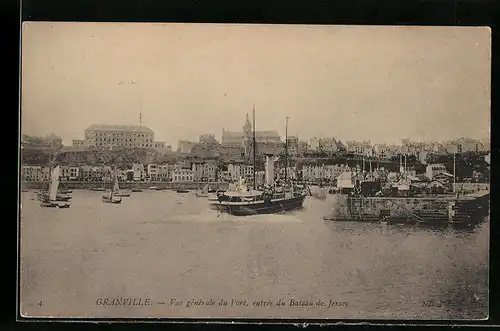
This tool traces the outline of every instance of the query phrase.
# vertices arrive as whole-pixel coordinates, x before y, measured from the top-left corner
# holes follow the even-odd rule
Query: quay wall
[[[153,186],[163,189],[174,189],[178,188],[190,190],[195,190],[204,186],[204,185],[209,184],[210,188],[217,189],[228,189],[229,183],[225,182],[185,182],[181,183],[169,182],[123,182],[119,184],[121,189],[129,189],[136,188],[147,189]],[[58,188],[69,189],[86,189],[99,188],[103,187],[103,181],[95,182],[67,181],[61,181]],[[20,183],[24,189],[42,189],[47,187],[47,182],[23,182]]]
[[[402,219],[418,221],[430,220],[437,221],[446,221],[449,217],[449,211],[451,198],[397,198],[365,197],[350,197],[346,195],[338,194],[328,195],[329,204],[332,208],[324,218],[328,220],[343,221],[379,221],[386,217],[390,219]]]
[[[489,192],[490,187],[490,183],[457,183],[453,184],[456,191],[469,192],[473,192],[477,191],[488,190]]]

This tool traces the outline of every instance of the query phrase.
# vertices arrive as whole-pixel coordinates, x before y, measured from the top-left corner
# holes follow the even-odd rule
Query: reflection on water
[[[242,218],[218,213],[207,208],[206,200],[190,194],[180,194],[170,191],[133,193],[132,197],[124,199],[122,205],[102,204],[99,192],[76,191],[70,209],[40,208],[37,201],[30,200],[30,193],[23,193],[21,223],[21,310],[30,315],[56,316],[211,317],[374,318],[469,319],[486,317],[488,306],[488,263],[489,221],[462,230],[447,226],[437,227],[325,221],[321,218],[328,207],[323,201],[307,199],[302,210],[279,215],[257,215]],[[248,299],[249,307],[180,307],[157,304],[147,307],[109,307],[95,306],[96,297],[148,296],[154,301],[202,299]],[[254,307],[250,302],[269,299],[280,300],[346,301],[348,307]],[[38,307],[39,298],[43,298],[44,306]]]

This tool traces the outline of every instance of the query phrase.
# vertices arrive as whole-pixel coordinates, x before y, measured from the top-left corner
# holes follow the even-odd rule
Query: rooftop
[[[256,138],[269,138],[280,139],[280,138],[279,134],[275,131],[269,130],[266,130],[262,131],[256,131],[255,134]],[[224,130],[222,135],[223,139],[241,139],[245,136],[243,132],[228,131]]]
[[[97,124],[93,124],[87,128],[87,131],[111,131],[130,132],[149,133],[153,133],[153,131],[149,128],[145,126],[139,125],[115,125]]]

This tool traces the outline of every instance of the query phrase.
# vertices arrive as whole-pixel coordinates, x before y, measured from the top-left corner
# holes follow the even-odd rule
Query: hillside
[[[75,165],[79,164],[100,165],[113,164],[120,168],[130,168],[133,163],[144,163],[142,164],[159,163],[174,162],[178,159],[175,153],[161,153],[153,150],[143,149],[127,149],[105,150],[81,150],[63,149],[57,153],[55,160],[55,164],[66,165]],[[47,165],[54,156],[54,151],[49,149],[28,149],[24,148],[21,154],[21,160],[22,164],[31,165]]]

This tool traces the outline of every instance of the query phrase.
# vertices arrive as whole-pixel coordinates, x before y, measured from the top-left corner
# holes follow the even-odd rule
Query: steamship
[[[216,209],[221,212],[231,214],[237,216],[243,216],[259,214],[268,214],[277,213],[294,210],[302,208],[306,195],[306,190],[297,188],[299,187],[287,183],[286,173],[288,148],[287,143],[285,143],[285,176],[282,186],[274,181],[274,162],[273,155],[266,155],[266,184],[260,189],[256,190],[255,161],[256,154],[255,127],[255,108],[253,111],[253,164],[254,168],[253,179],[253,189],[248,188],[241,180],[237,190],[232,191],[218,192],[216,200],[210,199],[210,205],[212,209]],[[287,139],[288,117],[286,124],[285,142]]]

